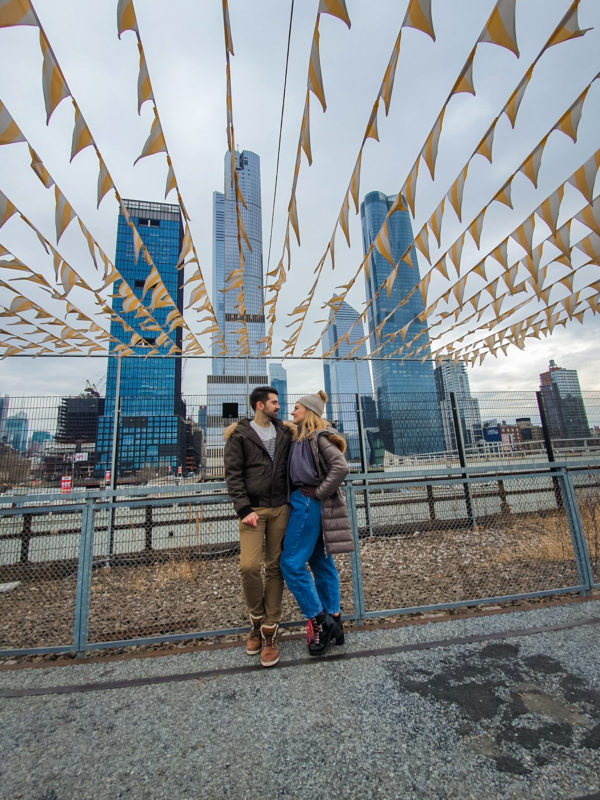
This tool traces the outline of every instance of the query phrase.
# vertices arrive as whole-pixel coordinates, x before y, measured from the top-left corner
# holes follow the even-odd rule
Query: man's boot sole
[[[272,667],[279,663],[280,658],[279,654],[276,659],[272,661],[268,662],[265,662],[261,660],[261,666],[267,668]]]

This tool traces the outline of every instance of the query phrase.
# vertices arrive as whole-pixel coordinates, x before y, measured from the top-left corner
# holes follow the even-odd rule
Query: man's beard
[[[264,414],[268,419],[273,420],[278,418],[278,410],[276,410],[269,412],[265,410],[266,411],[263,411]]]

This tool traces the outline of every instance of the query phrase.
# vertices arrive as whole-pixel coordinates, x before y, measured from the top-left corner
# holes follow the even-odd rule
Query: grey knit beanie
[[[318,393],[305,395],[297,400],[297,402],[321,417],[323,414],[328,397],[326,393],[321,389]]]

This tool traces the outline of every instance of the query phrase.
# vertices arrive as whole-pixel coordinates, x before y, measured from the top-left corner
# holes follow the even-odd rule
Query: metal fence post
[[[353,357],[357,392],[356,398],[358,413],[359,440],[361,459],[361,468],[364,474],[368,472],[368,467],[366,455],[366,434],[363,415],[357,359]],[[368,482],[366,479],[363,484],[365,488],[364,496],[365,500],[365,509],[366,521],[370,536],[372,536],[372,529],[370,507],[370,499],[368,489]]]
[[[560,468],[560,477],[554,477],[555,482],[560,482],[560,487],[562,491],[563,505],[567,519],[571,536],[577,569],[584,594],[590,594],[594,582],[592,566],[575,492],[570,476],[565,468]]]
[[[89,499],[82,511],[80,542],[76,588],[75,608],[73,634],[73,643],[79,657],[84,656],[88,641],[88,632],[91,578],[93,555],[94,529],[94,516],[95,512],[94,499]]]
[[[466,470],[467,466],[462,428],[455,393],[450,391],[450,398],[456,442],[460,465],[465,471],[462,476],[468,478]],[[471,487],[469,483],[465,481],[464,486],[464,493],[468,520],[471,528],[474,528],[476,524]]]
[[[550,430],[541,391],[537,391],[536,396],[543,436],[548,462],[555,463],[555,456],[551,438]],[[560,508],[563,503],[563,497],[561,489],[561,485],[557,478],[553,477],[553,487],[556,500],[557,508]]]
[[[346,502],[355,548],[351,555],[351,563],[353,594],[354,614],[355,622],[358,626],[363,624],[365,609],[362,579],[362,569],[360,553],[360,543],[357,518],[354,486],[349,479],[345,484]]]
[[[111,492],[111,502],[114,502],[115,498],[114,491],[116,487],[118,463],[117,453],[118,443],[118,434],[120,418],[121,404],[120,386],[121,374],[121,353],[117,353],[117,358],[115,391],[112,440],[111,462],[111,466],[109,488]],[[115,509],[114,505],[110,507],[107,529],[107,565],[109,562],[113,549]]]

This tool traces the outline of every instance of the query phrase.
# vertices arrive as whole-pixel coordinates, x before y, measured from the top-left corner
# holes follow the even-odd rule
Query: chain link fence
[[[0,654],[72,651],[239,633],[248,625],[241,592],[238,565],[239,543],[237,521],[223,483],[208,482],[189,486],[135,487],[99,492],[72,493],[65,504],[60,495],[5,496],[0,508]],[[350,475],[346,483],[346,496],[357,549],[354,554],[336,556],[341,582],[343,614],[359,623],[365,618],[559,593],[589,591],[598,581],[600,502],[600,469],[569,468],[558,462],[527,468],[452,468],[433,478],[424,472]],[[285,589],[282,615],[287,624],[301,624],[294,598]]]

